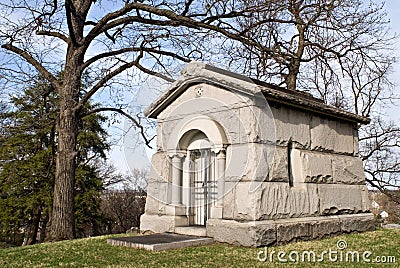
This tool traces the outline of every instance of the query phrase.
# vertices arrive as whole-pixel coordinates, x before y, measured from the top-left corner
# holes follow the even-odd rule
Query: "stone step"
[[[207,235],[205,226],[187,226],[183,227],[175,227],[175,233],[180,234],[193,236],[206,237]]]
[[[116,246],[121,246],[138,248],[142,248],[147,250],[156,251],[160,251],[188,247],[205,245],[213,243],[213,238],[192,236],[178,234],[168,233],[157,233],[157,234],[123,237],[107,239],[107,243]]]

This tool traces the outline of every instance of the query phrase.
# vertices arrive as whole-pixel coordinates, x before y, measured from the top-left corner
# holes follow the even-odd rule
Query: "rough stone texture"
[[[225,194],[223,199],[224,204],[223,211],[223,218],[226,219],[233,219],[234,217],[235,209],[235,205],[236,187],[235,189],[236,182],[225,182],[225,189],[224,187]]]
[[[321,183],[332,183],[333,181],[332,169],[332,165],[331,161],[332,155],[325,154],[314,152],[302,151],[301,154],[302,166],[304,177],[304,182]]]
[[[319,211],[319,197],[316,184],[307,184],[305,183],[291,188],[287,183],[273,182],[263,182],[252,195],[253,200],[251,201],[252,205],[256,207],[255,219],[258,220],[301,217],[317,215]]]
[[[355,213],[368,212],[369,208],[368,193],[365,185],[354,185],[332,184],[318,184],[318,191],[320,199],[320,213],[323,215],[328,215],[348,213]]]
[[[285,182],[289,182],[288,167],[288,151],[287,147],[276,146],[275,151],[274,157],[268,177],[268,181]]]
[[[311,224],[311,223],[308,218],[308,220],[297,219],[293,219],[289,222],[286,220],[283,222],[276,221],[277,237],[277,243],[280,244],[285,244],[293,241],[302,240],[308,240],[312,237]]]
[[[245,144],[237,144],[228,146],[227,151],[227,157],[225,177],[225,181],[265,181],[268,177],[269,166],[274,164],[273,159],[275,148],[273,145],[262,144],[258,143],[249,143]]]
[[[355,156],[359,156],[359,137],[358,130],[357,128],[353,128],[353,139],[354,147],[354,151],[353,155]]]
[[[236,193],[234,201],[235,203],[234,219],[241,220],[255,220],[255,216],[256,204],[253,195],[254,194],[250,192],[251,183],[249,182],[239,182],[236,186]]]
[[[340,153],[354,154],[354,144],[353,129],[353,125],[349,123],[336,120],[325,119],[318,116],[311,116],[311,149],[313,150],[328,151]]]
[[[184,92],[168,107],[158,116],[159,125],[157,146],[158,150],[166,150],[167,141],[171,135],[176,136],[183,125],[188,119],[196,115],[203,115],[208,116],[220,124],[224,129],[228,137],[231,144],[241,144],[251,142],[267,141],[272,142],[275,140],[275,126],[272,114],[268,108],[262,109],[257,106],[256,100],[240,94],[231,92],[211,85],[202,84],[190,87]],[[196,96],[195,91],[199,88],[203,89],[201,97]]]
[[[341,233],[341,222],[337,216],[327,216],[323,217],[318,217],[314,219],[316,220],[311,222],[311,238],[313,239],[317,239],[322,238],[326,236],[337,235]]]
[[[276,142],[276,132],[275,119],[270,108],[264,98],[264,103],[257,103],[257,105],[250,105],[246,107],[241,107],[238,112],[239,112],[240,124],[244,127],[240,130],[242,130],[240,143],[251,142],[251,143],[255,142],[272,143]]]
[[[162,182],[149,182],[147,188],[147,196],[146,200],[145,213],[148,214],[165,214],[165,206],[169,201],[169,190],[168,183]]]
[[[165,152],[155,152],[157,153],[153,154],[151,162],[151,166],[149,175],[148,182],[167,182],[169,178],[171,163],[170,159],[169,158]]]
[[[365,213],[367,214],[346,215],[340,215],[338,216],[341,222],[341,227],[342,231],[347,233],[356,231],[358,232],[371,231],[375,229],[376,227],[376,222],[372,213]]]
[[[214,238],[214,240],[231,244],[251,247],[255,247],[272,244],[276,241],[276,227],[272,221],[258,222],[239,222],[232,220],[211,219],[207,221],[207,236]]]
[[[158,199],[153,197],[149,195],[146,198],[145,209],[145,213],[148,214],[152,214],[154,215],[159,213],[159,203]]]
[[[371,206],[371,201],[368,194],[368,189],[366,185],[359,185],[359,187],[361,191],[361,211],[364,212],[370,212]]]
[[[245,205],[244,202],[236,201],[236,206],[234,207],[233,218],[239,220],[250,219],[254,216],[255,220],[303,217],[315,215],[332,215],[340,213],[357,213],[369,211],[369,201],[367,189],[365,185],[322,184],[303,183],[291,188],[287,183],[271,182],[264,182],[253,192],[249,194],[249,183],[242,182],[237,186],[235,194],[230,197],[234,200],[242,200],[248,196],[248,201]],[[255,211],[251,210],[255,207]]]
[[[341,222],[338,216],[326,216],[322,217],[309,217],[303,218],[285,219],[275,220],[277,227],[277,244],[285,244],[291,242],[303,240],[308,240],[321,238],[327,236],[337,235],[341,234],[342,230]],[[366,226],[370,223],[365,222]]]
[[[332,158],[333,176],[333,183],[354,184],[358,184],[365,185],[365,177],[361,158],[356,157],[346,156],[335,156]]]
[[[161,215],[157,215],[143,214],[140,218],[140,231],[143,233],[149,232],[149,231],[154,233],[173,232],[174,232],[176,226],[187,226],[189,222],[186,216],[177,216]]]
[[[277,145],[287,146],[288,142],[292,140],[294,148],[308,148],[310,145],[310,116],[307,112],[303,112],[298,110],[293,110],[283,106],[272,106],[271,108],[275,121],[276,137],[276,141]]]
[[[281,219],[275,220],[253,221],[243,222],[232,220],[211,219],[207,221],[207,236],[212,237],[216,241],[245,246],[257,247],[262,246],[266,246],[272,244],[283,244],[300,240],[308,240],[321,238],[327,236],[331,236],[338,235],[342,233],[370,231],[375,229],[375,221],[371,213],[365,213],[363,214],[344,215]]]
[[[246,172],[248,172],[248,167],[247,169],[248,164],[249,152],[249,144],[237,144],[235,145],[231,145],[227,147],[226,169],[225,174],[225,182],[236,182],[243,179],[241,178],[246,175]]]

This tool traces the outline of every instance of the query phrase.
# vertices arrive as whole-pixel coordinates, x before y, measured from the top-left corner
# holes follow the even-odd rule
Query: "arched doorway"
[[[188,225],[205,226],[209,218],[222,218],[223,198],[224,193],[226,156],[226,148],[229,144],[223,128],[215,121],[205,116],[201,116],[196,118],[188,118],[185,124],[176,127],[179,131],[170,134],[168,144],[168,155],[171,159],[171,211],[171,215],[187,215]]]

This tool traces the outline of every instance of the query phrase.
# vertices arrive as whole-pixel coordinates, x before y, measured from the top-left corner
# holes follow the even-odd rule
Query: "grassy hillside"
[[[0,267],[54,267],[58,266],[71,267],[259,267],[282,267],[286,265],[278,261],[276,252],[283,251],[287,254],[282,258],[290,262],[289,255],[295,260],[298,252],[300,267],[330,267],[334,266],[341,267],[379,267],[383,266],[371,263],[367,263],[362,260],[362,254],[366,251],[371,251],[371,255],[366,257],[373,262],[377,261],[375,257],[379,256],[383,259],[389,260],[388,256],[395,256],[397,262],[383,265],[389,267],[400,267],[400,230],[385,230],[381,229],[373,232],[346,235],[315,241],[299,242],[283,246],[266,248],[268,254],[275,251],[272,262],[268,260],[261,262],[257,259],[257,255],[264,257],[265,248],[248,248],[216,243],[212,245],[160,252],[152,252],[130,248],[114,247],[106,244],[106,236],[53,243],[49,243],[23,247],[0,249]],[[339,251],[337,257],[340,261],[340,252],[337,246],[339,240],[347,241],[347,247],[342,250],[342,261],[330,262],[327,252],[324,256],[324,262],[317,262],[323,251],[332,251],[331,259],[334,259],[334,251]],[[307,255],[305,255],[305,262],[301,262],[301,256],[305,250],[314,251],[317,255],[316,262],[307,262]],[[349,260],[354,251],[359,251],[360,262],[345,263],[345,254],[349,254]]]

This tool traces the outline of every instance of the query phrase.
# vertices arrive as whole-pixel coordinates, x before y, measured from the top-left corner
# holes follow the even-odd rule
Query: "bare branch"
[[[106,107],[102,107],[100,108],[96,108],[84,114],[86,115],[83,116],[86,116],[90,114],[108,111],[112,112],[116,112],[124,116],[133,122],[136,127],[140,130],[140,134],[144,140],[146,146],[152,149],[152,148],[150,145],[151,141],[155,138],[153,137],[149,139],[146,135],[144,127],[141,125],[139,121],[132,116],[121,109],[120,108]]]
[[[3,48],[13,52],[17,54],[23,58],[28,62],[34,67],[35,67],[38,72],[46,79],[50,82],[55,89],[56,89],[60,87],[60,85],[57,79],[41,64],[35,59],[27,52],[10,44],[3,44],[2,47]]]
[[[52,31],[38,30],[40,31],[36,31],[36,34],[39,35],[43,35],[52,37],[56,37],[62,40],[66,43],[69,44],[70,42],[69,38],[63,34],[58,32]]]
[[[190,59],[181,56],[176,53],[175,53],[168,51],[164,51],[159,49],[140,47],[141,48],[133,47],[131,48],[124,48],[117,50],[112,51],[99,54],[87,60],[84,64],[82,68],[85,69],[95,62],[101,59],[110,57],[118,55],[129,52],[139,52],[141,51],[146,52],[150,52],[155,53],[161,55],[168,56],[179,60],[185,62],[190,62]],[[170,79],[164,79],[168,81]]]

